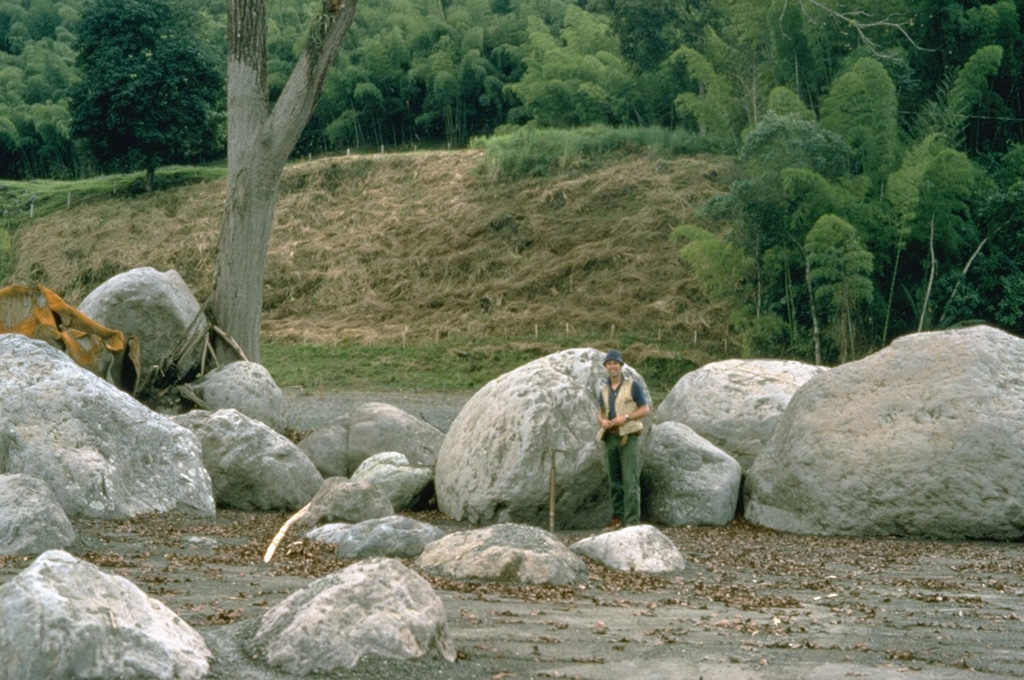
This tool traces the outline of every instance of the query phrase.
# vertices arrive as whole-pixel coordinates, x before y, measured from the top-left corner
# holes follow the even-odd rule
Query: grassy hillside
[[[723,327],[725,312],[704,306],[670,239],[671,230],[709,196],[725,190],[731,160],[718,157],[691,157],[666,160],[640,155],[608,163],[593,170],[495,183],[479,168],[483,150],[323,158],[286,168],[267,265],[264,307],[264,361],[282,384],[414,387],[431,378],[447,387],[471,389],[524,360],[569,346],[622,347],[629,362],[652,376],[655,389],[667,389],[686,369],[735,352]],[[201,302],[209,296],[224,193],[223,178],[141,195],[122,194],[58,209],[24,223],[15,231],[16,267],[6,283],[43,283],[76,305],[94,287],[116,273],[139,266],[178,270]]]

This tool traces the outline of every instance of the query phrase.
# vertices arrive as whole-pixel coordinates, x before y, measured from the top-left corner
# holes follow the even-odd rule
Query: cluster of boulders
[[[334,544],[337,557],[361,561],[290,596],[262,617],[255,639],[267,663],[294,674],[317,673],[352,667],[364,653],[407,658],[429,654],[454,660],[442,606],[426,582],[397,559],[414,559],[418,569],[450,578],[567,585],[587,580],[586,558],[619,569],[674,575],[684,569],[683,555],[656,527],[645,525],[586,538],[568,547],[544,528],[596,530],[611,519],[610,494],[595,420],[604,353],[586,347],[543,356],[490,382],[469,399],[446,433],[390,405],[372,403],[340,415],[296,444],[288,438],[283,396],[262,366],[241,360],[199,376],[189,390],[205,408],[179,414],[156,411],[83,369],[55,348],[18,335],[0,337],[0,553],[40,555],[30,568],[0,588],[0,677],[204,677],[211,657],[201,638],[157,601],[63,551],[75,542],[69,516],[121,519],[170,510],[210,517],[217,507],[300,512],[295,521],[309,539]],[[734,360],[712,363],[683,376],[648,420],[641,440],[643,512],[653,526],[725,525],[741,510],[749,521],[780,530],[817,534],[1016,539],[1024,535],[1024,341],[996,329],[984,326],[908,336],[861,360],[828,370],[792,361]],[[131,271],[99,287],[82,307],[101,322],[139,336],[147,370],[167,373],[170,355],[177,375],[193,373],[195,333],[205,334],[201,311],[175,272]],[[483,527],[452,533],[396,513],[432,503],[446,516]],[[149,674],[156,667],[176,669],[172,674]],[[74,650],[93,649],[82,663]],[[626,365],[625,373],[643,383],[642,377]]]
[[[150,513],[176,512],[211,518],[218,508],[303,512],[297,523],[310,539],[332,544],[339,559],[360,561],[289,596],[262,616],[248,645],[270,666],[296,676],[351,668],[365,654],[403,658],[432,655],[452,661],[455,656],[442,603],[425,580],[398,560],[413,558],[419,571],[450,577],[536,584],[578,583],[588,578],[584,557],[622,568],[666,574],[682,570],[684,558],[665,536],[651,526],[604,537],[604,548],[583,542],[567,547],[546,530],[514,520],[527,516],[517,511],[489,527],[454,533],[395,513],[425,507],[435,498],[435,471],[447,434],[391,405],[371,403],[339,415],[297,444],[290,440],[282,393],[262,366],[241,360],[205,373],[197,370],[206,320],[175,272],[129,271],[100,286],[82,305],[97,321],[139,337],[144,385],[171,378],[192,378],[185,391],[200,407],[180,413],[165,400],[144,403],[84,369],[58,348],[16,334],[0,335],[0,533],[0,554],[38,555],[32,565],[0,587],[0,679],[29,677],[200,678],[209,673],[212,655],[203,638],[165,606],[130,583],[68,553],[76,540],[70,517],[128,519]],[[561,422],[591,442],[593,409],[586,392],[577,390],[573,416],[546,415],[551,425],[535,442],[542,447]],[[540,371],[569,367],[563,385],[578,371],[590,382],[600,374],[596,350],[574,350],[540,363]],[[563,476],[573,455],[589,470],[587,495],[599,488],[604,478],[590,451],[570,452],[571,440],[564,439],[554,461]],[[597,508],[580,502],[572,478],[561,478],[565,524],[582,525],[566,508]],[[529,483],[530,493],[549,488],[544,484]]]

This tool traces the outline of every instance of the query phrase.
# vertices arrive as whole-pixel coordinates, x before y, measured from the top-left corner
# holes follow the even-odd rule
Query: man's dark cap
[[[603,364],[606,364],[611,361],[614,361],[620,364],[624,364],[623,355],[617,350],[610,350],[605,356]]]

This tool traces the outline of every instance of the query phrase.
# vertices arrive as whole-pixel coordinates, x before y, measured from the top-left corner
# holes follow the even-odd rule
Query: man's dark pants
[[[612,493],[613,517],[621,519],[624,526],[634,526],[640,523],[640,469],[638,456],[639,442],[639,433],[622,437],[616,434],[608,433],[605,438],[604,445]]]

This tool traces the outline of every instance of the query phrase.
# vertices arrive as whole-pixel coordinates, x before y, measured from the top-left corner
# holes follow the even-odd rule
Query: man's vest
[[[632,396],[633,382],[631,378],[623,377],[615,402],[616,415],[630,415],[639,408],[638,404],[634,401]],[[618,434],[622,436],[639,432],[644,428],[641,421],[631,419],[617,428]],[[601,392],[601,402],[602,414],[606,419],[610,411],[609,402],[611,391],[609,383],[605,381],[602,385]]]

